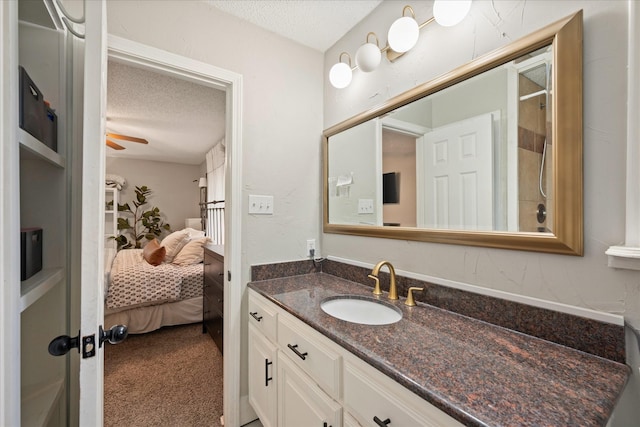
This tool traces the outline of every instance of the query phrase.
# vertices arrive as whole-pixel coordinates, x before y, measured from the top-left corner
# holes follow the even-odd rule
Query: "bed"
[[[180,248],[174,252],[186,251],[190,248],[189,252],[196,255],[189,258],[187,262],[175,263],[180,260],[177,254],[163,259],[155,265],[149,263],[144,249],[125,249],[118,251],[106,273],[104,325],[107,329],[116,324],[127,325],[129,333],[137,334],[149,332],[166,326],[202,322],[202,296],[203,278],[202,247],[209,239],[186,239],[183,243],[184,249]]]

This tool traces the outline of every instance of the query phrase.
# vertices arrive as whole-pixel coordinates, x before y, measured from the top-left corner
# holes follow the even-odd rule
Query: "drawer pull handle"
[[[381,420],[376,416],[375,415],[373,419],[376,424],[381,427],[385,427],[389,425],[391,422],[392,421],[388,418],[383,421]]]
[[[258,312],[250,312],[250,314],[256,321],[260,322],[262,320],[262,316],[258,316],[257,313]]]
[[[324,422],[323,425],[323,427],[332,427],[330,424],[329,426],[327,422]]]
[[[290,349],[298,356],[303,360],[306,360],[306,356],[309,354],[307,352],[303,353],[300,353],[297,349],[298,345],[297,344],[292,346],[291,344],[287,344],[288,348]]]
[[[268,367],[274,362],[269,362],[268,359],[265,359],[265,386],[267,386],[269,385],[269,381],[273,379],[272,377],[269,377],[268,372]]]

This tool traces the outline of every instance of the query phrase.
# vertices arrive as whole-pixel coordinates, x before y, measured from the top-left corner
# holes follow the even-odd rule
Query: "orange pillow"
[[[158,266],[164,261],[166,254],[166,248],[160,245],[159,241],[156,239],[152,239],[143,249],[143,258],[150,264],[154,266]]]

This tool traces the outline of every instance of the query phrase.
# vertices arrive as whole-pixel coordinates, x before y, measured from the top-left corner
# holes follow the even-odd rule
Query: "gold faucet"
[[[388,298],[393,300],[397,300],[398,298],[396,282],[395,274],[395,270],[391,263],[385,260],[380,262],[376,264],[371,273],[369,277],[374,279],[376,282],[376,286],[373,293],[377,295],[381,294],[378,276],[380,268],[384,265],[387,265],[389,270],[390,276],[390,285]]]
[[[413,291],[423,291],[424,289],[425,288],[415,287],[409,287],[407,295],[407,298],[405,302],[405,305],[410,306],[416,306],[415,300],[413,295]]]

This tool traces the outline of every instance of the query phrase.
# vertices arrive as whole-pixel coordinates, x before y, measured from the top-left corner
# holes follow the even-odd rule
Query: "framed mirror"
[[[583,158],[582,87],[582,10],[574,14],[406,92],[371,110],[323,131],[324,189],[324,232],[354,235],[578,255],[583,256]]]

